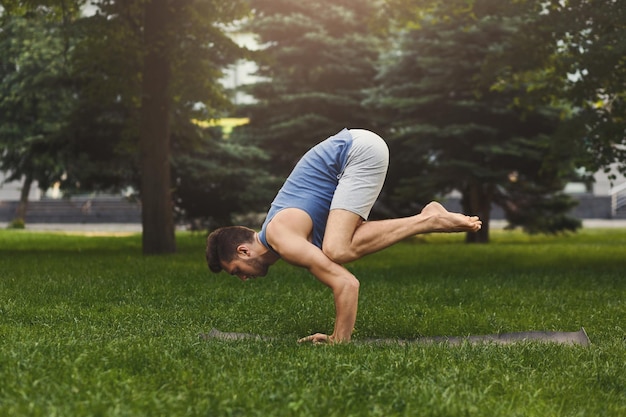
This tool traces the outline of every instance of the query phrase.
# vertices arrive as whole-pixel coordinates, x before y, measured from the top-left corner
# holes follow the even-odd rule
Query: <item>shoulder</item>
[[[304,210],[293,208],[288,208],[282,210],[275,215],[266,227],[266,238],[268,243],[283,257],[294,250],[302,244],[310,244],[310,237],[312,233],[313,223],[310,216]]]
[[[285,208],[277,213],[268,224],[266,228],[266,236],[269,243],[273,246],[279,243],[282,239],[287,238],[299,237],[307,239],[312,230],[313,224],[311,217],[302,209],[294,208]]]

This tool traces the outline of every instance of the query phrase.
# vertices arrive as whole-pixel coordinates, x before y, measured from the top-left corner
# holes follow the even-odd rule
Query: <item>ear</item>
[[[237,254],[241,257],[246,257],[250,255],[250,249],[247,245],[243,244],[240,244],[237,248]]]

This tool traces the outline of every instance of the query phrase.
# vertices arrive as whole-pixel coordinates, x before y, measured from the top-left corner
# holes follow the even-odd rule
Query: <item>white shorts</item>
[[[360,129],[350,129],[349,131],[353,138],[353,143],[349,151],[345,168],[340,178],[331,203],[330,209],[343,209],[357,214],[365,220],[369,217],[371,210],[383,187],[387,172],[389,161],[389,150],[384,140],[379,136],[371,131]]]

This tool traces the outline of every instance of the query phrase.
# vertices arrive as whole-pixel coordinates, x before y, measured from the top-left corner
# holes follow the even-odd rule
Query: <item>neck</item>
[[[273,249],[264,245],[261,241],[258,233],[255,233],[255,244],[259,247],[258,254],[272,264],[277,261],[280,257],[280,255],[276,253]]]

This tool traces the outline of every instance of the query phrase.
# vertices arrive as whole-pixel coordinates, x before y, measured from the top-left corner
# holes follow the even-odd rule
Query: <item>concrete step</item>
[[[613,217],[615,219],[626,219],[626,208],[619,210],[617,210]]]
[[[141,208],[140,204],[121,199],[92,200],[86,199],[84,200],[41,200],[29,202],[25,219],[26,223],[134,223],[141,222]],[[17,202],[5,202],[0,205],[0,219],[4,218],[7,221],[13,220]]]

